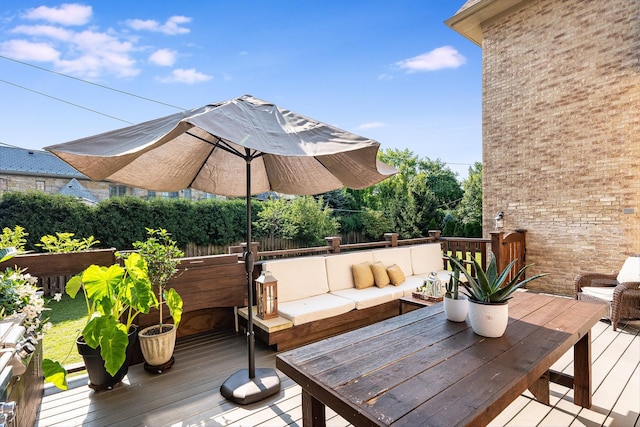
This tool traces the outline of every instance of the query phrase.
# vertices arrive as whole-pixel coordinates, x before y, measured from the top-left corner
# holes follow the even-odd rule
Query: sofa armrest
[[[582,287],[607,287],[619,285],[616,279],[618,273],[615,272],[610,274],[594,273],[586,273],[577,275],[574,280],[574,297],[577,297],[577,293],[581,292]]]

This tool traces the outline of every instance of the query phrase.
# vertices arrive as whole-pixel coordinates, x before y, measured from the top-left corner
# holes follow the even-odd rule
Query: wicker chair
[[[619,273],[605,274],[593,273],[579,274],[574,281],[574,297],[579,300],[608,305],[608,312],[607,317],[611,322],[614,332],[621,319],[640,318],[640,255],[635,255],[628,258]]]

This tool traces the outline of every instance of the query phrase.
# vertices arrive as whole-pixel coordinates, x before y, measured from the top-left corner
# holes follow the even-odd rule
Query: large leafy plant
[[[74,299],[81,292],[85,298],[87,307],[87,323],[81,333],[84,340],[91,348],[100,348],[100,353],[105,362],[105,368],[110,375],[115,375],[125,361],[128,342],[128,333],[137,315],[141,313],[148,313],[150,309],[158,305],[148,273],[147,264],[139,254],[133,253],[124,262],[124,268],[117,264],[108,267],[92,265],[80,274],[73,277],[66,285],[66,293]],[[66,371],[60,362],[44,359],[42,365],[45,379],[63,390],[67,390]]]
[[[497,273],[496,259],[492,252],[491,259],[486,271],[483,271],[477,260],[473,260],[477,278],[472,275],[468,271],[457,258],[451,256],[447,256],[455,272],[462,273],[467,278],[467,282],[461,282],[465,289],[467,295],[471,301],[482,303],[497,304],[506,302],[516,290],[530,282],[546,275],[547,274],[541,274],[519,281],[527,269],[534,264],[530,264],[523,267],[515,274],[511,280],[507,280],[510,272],[517,260],[511,261],[502,272]]]

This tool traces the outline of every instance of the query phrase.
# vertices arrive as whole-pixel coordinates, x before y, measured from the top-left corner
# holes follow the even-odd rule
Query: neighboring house
[[[145,199],[155,197],[184,198],[192,200],[217,197],[210,194],[190,189],[185,189],[178,192],[166,193],[155,192],[126,186],[106,181],[92,181],[82,174],[49,152],[19,148],[0,144],[0,194],[9,191],[40,191],[50,194],[64,194],[76,197],[88,203],[93,203],[113,197],[128,195]]]
[[[505,230],[526,229],[527,263],[535,263],[534,272],[551,274],[533,284],[530,288],[572,295],[574,275],[586,271],[610,272],[619,269],[627,255],[640,252],[640,2],[636,0],[585,1],[581,0],[469,0],[446,24],[481,47],[483,51],[483,223],[485,232],[493,230],[496,213],[504,210]]]

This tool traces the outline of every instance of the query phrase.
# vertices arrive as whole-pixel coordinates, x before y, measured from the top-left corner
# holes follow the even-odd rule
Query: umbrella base
[[[255,377],[250,379],[248,369],[241,369],[229,377],[223,384],[220,389],[220,393],[227,399],[233,402],[244,405],[262,400],[279,392],[280,390],[280,380],[278,375],[274,369],[268,368],[257,368],[255,371]]]

